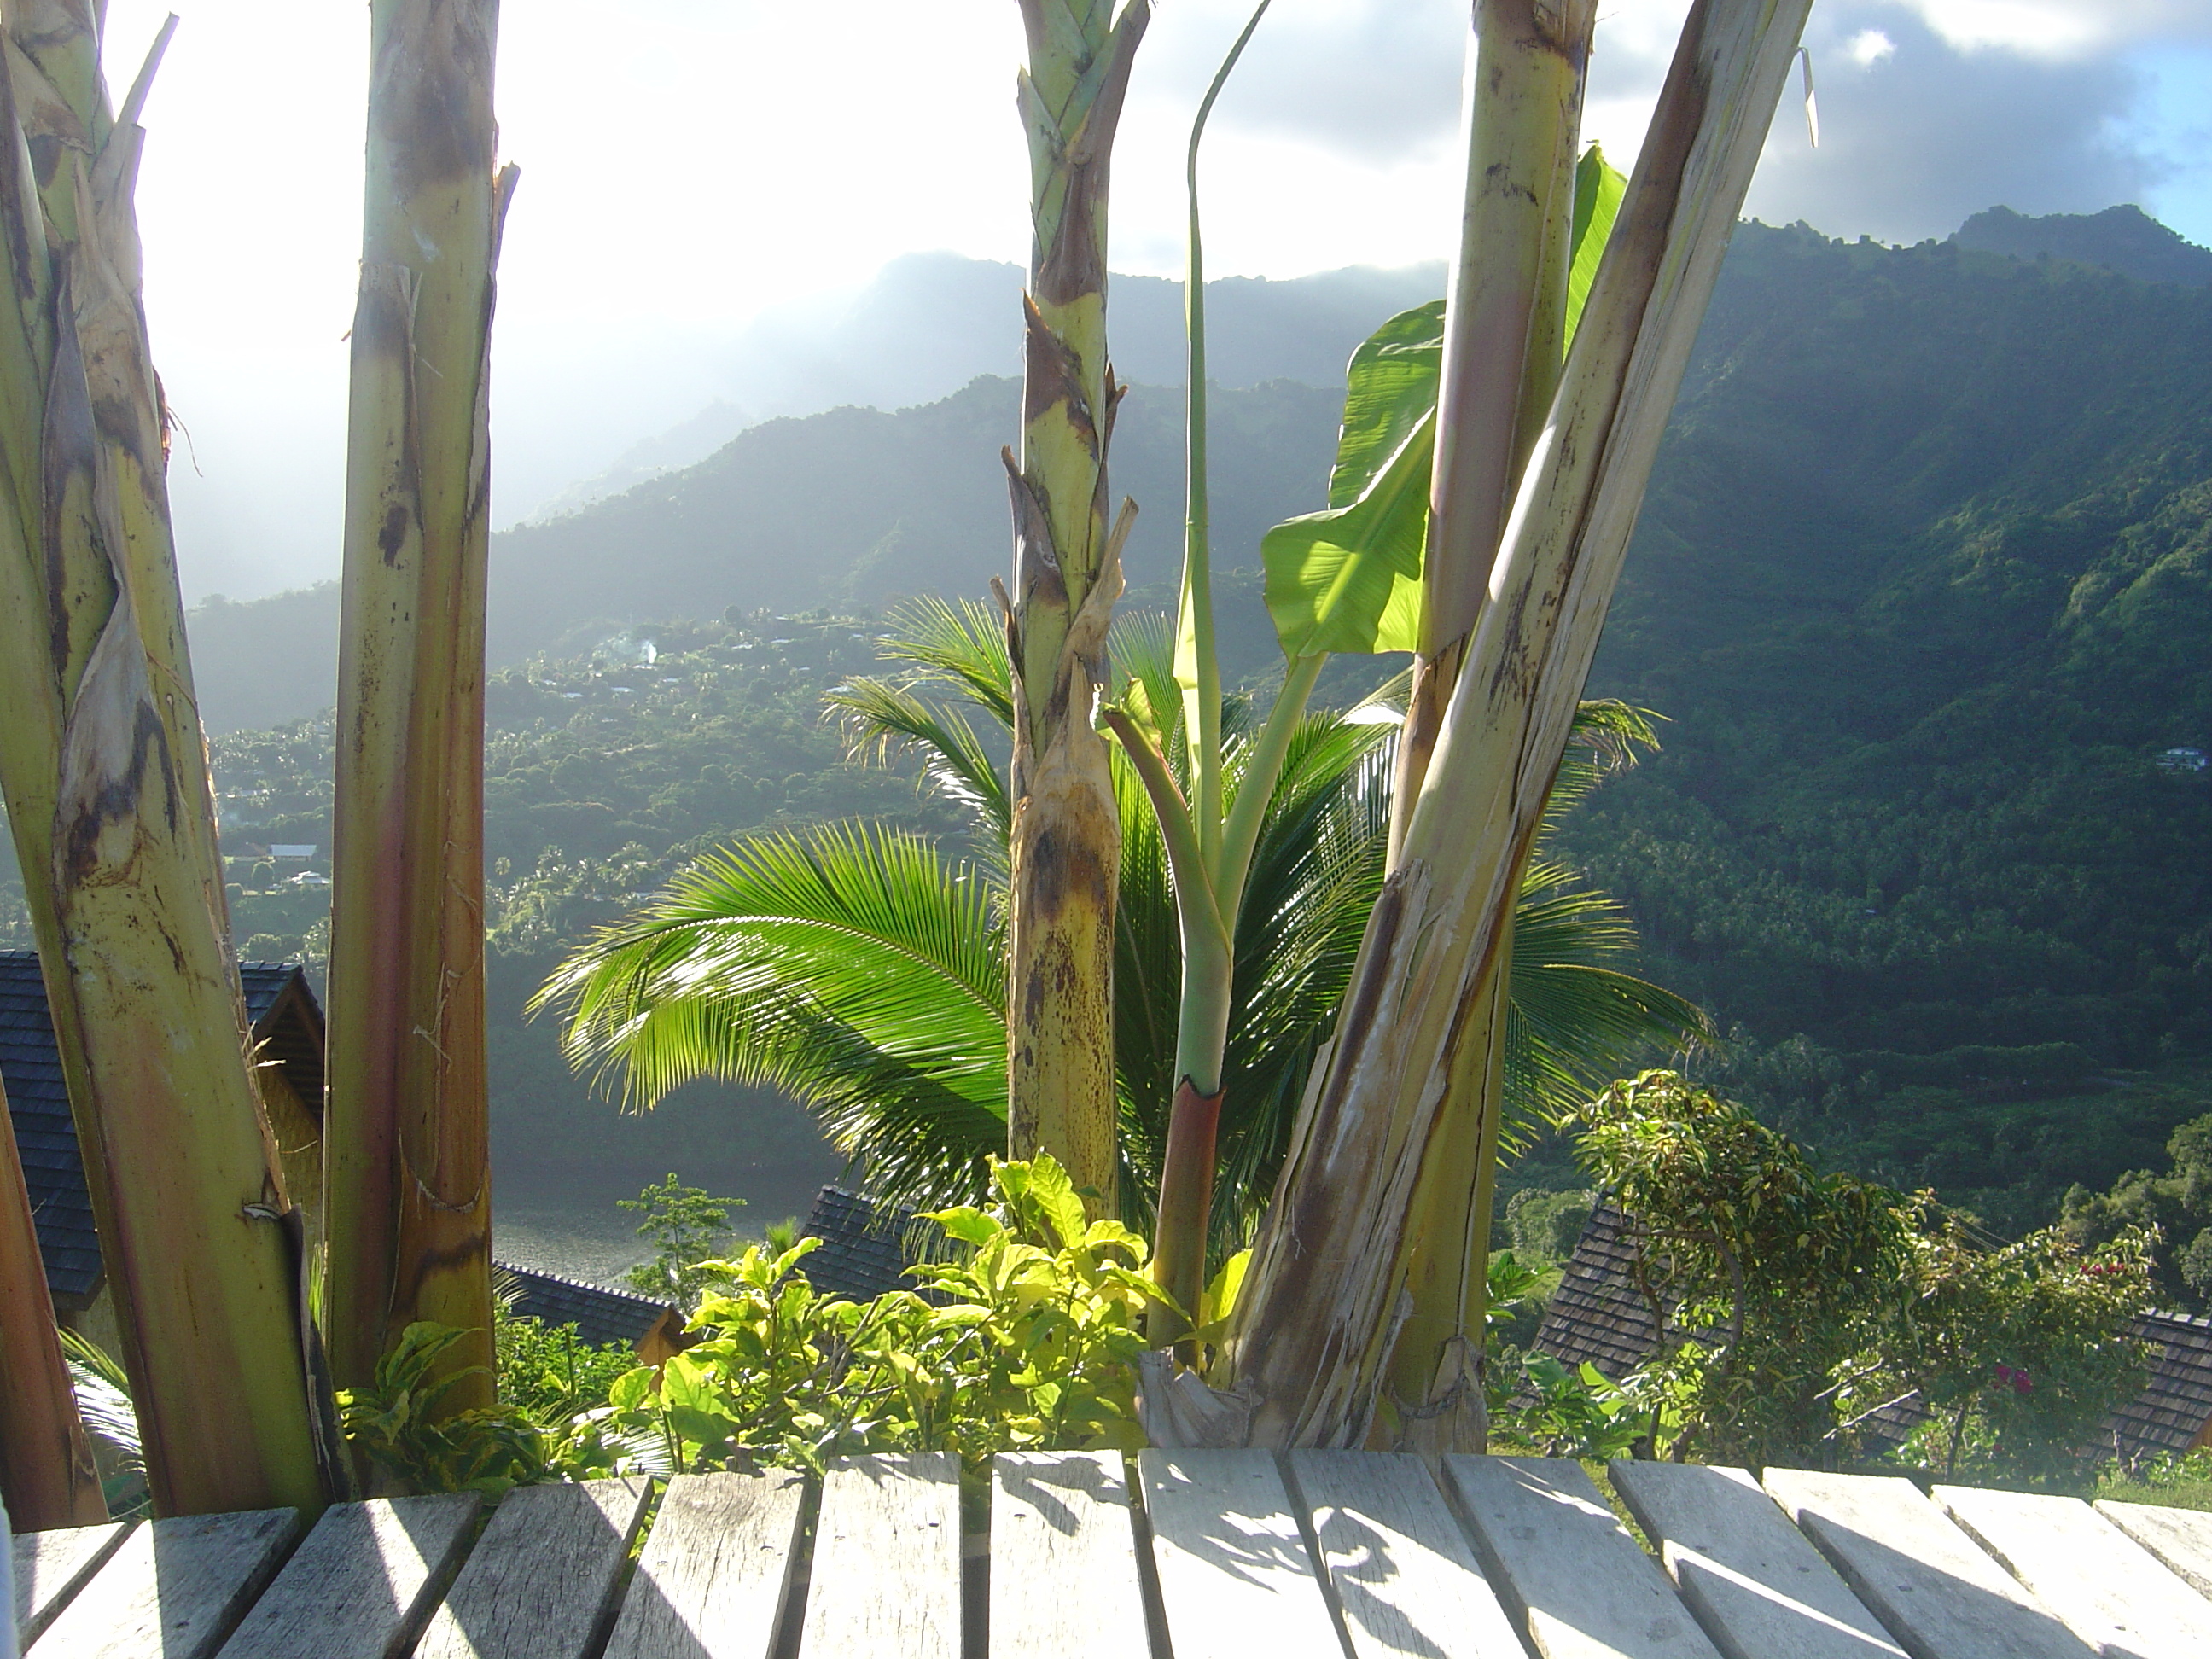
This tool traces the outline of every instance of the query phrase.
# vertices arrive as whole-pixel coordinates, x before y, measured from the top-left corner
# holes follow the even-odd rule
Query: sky
[[[522,170],[502,257],[493,368],[495,522],[507,525],[717,398],[744,398],[717,374],[717,350],[753,324],[816,315],[900,254],[935,250],[1013,262],[1027,258],[1026,157],[1012,95],[1023,41],[1014,0],[846,0],[836,6],[729,0],[507,0],[496,70],[502,154]],[[139,204],[154,351],[183,433],[172,478],[185,593],[248,598],[337,574],[346,349],[358,254],[368,6],[353,0],[107,0],[107,76],[119,91],[173,4],[183,17],[149,100]],[[1819,0],[1808,33],[1822,142],[1808,145],[1801,82],[1792,76],[1745,210],[1754,217],[1899,243],[1949,234],[1968,214],[1998,203],[2030,213],[2089,211],[2134,201],[2197,242],[2212,243],[2212,0]],[[1204,161],[1209,274],[1285,277],[1358,264],[1392,266],[1447,258],[1456,229],[1465,0],[1277,0],[1214,114]],[[1113,269],[1171,276],[1182,262],[1182,152],[1191,112],[1249,0],[1162,0],[1139,54],[1115,158]],[[1687,0],[1602,0],[1584,131],[1625,167],[1635,154]]]

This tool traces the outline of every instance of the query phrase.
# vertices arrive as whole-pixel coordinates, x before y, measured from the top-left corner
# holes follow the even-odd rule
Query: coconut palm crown
[[[927,787],[968,808],[974,830],[959,849],[865,820],[755,834],[695,863],[653,900],[577,946],[538,993],[532,1008],[556,1010],[569,1062],[633,1109],[700,1077],[781,1087],[807,1103],[881,1196],[928,1206],[981,1201],[1006,1135],[1005,866],[1010,801],[1002,759],[1012,706],[1004,629],[984,606],[926,599],[900,608],[881,649],[896,671],[848,683],[829,696],[856,757],[918,756]],[[1217,1256],[1248,1236],[1280,1166],[1293,1115],[1316,1053],[1328,1038],[1384,871],[1399,681],[1350,711],[1313,711],[1300,724],[1268,803],[1235,935],[1236,967],[1212,1231]],[[1511,967],[1507,1095],[1511,1122],[1524,1134],[1649,1048],[1676,1048],[1710,1035],[1708,1018],[1690,1002],[1611,966],[1635,944],[1626,913],[1558,861],[1538,856],[1522,883]],[[1117,903],[1115,1018],[1123,1211],[1139,1227],[1157,1182],[1172,1088],[1181,961],[1171,877],[1157,823],[1127,757],[1113,756],[1124,842]],[[1116,629],[1120,703],[1144,712],[1179,780],[1190,763],[1164,620],[1140,614]],[[1617,702],[1584,702],[1552,798],[1553,817],[1656,741],[1646,715]],[[1243,702],[1224,708],[1223,769],[1234,789],[1253,738]]]

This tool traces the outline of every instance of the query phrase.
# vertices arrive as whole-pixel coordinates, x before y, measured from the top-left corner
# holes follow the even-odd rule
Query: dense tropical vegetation
[[[931,603],[899,613],[878,647],[904,672],[844,681],[826,698],[860,754],[918,754],[926,785],[969,817],[968,837],[945,844],[866,820],[764,834],[700,855],[658,899],[596,933],[548,982],[541,1000],[562,1012],[571,1058],[626,1102],[647,1105],[700,1075],[778,1085],[809,1103],[884,1196],[923,1206],[980,1200],[1005,1137],[1003,925],[1008,787],[1001,763],[1011,701],[1004,642],[982,611]],[[1250,873],[1237,933],[1224,1045],[1226,1091],[1212,1199],[1214,1264],[1248,1238],[1280,1164],[1298,1091],[1328,1028],[1382,872],[1395,708],[1370,702],[1348,713],[1316,710],[1297,722],[1255,826]],[[1705,1026],[1694,1007],[1605,964],[1628,948],[1630,933],[1616,909],[1555,861],[1538,860],[1524,880],[1508,1077],[1511,1116],[1525,1133],[1642,1051],[1697,1042]],[[1115,763],[1123,839],[1116,934],[1115,1049],[1123,1218],[1149,1230],[1168,1139],[1182,965],[1164,836],[1129,763]],[[1650,740],[1648,726],[1618,705],[1592,705],[1556,797],[1562,811]],[[1170,741],[1164,763],[1182,785],[1193,769],[1160,631],[1135,617],[1117,654]],[[1237,787],[1255,740],[1243,702],[1227,707],[1226,770]]]
[[[1630,605],[1604,672],[1681,691],[1705,770],[1680,768],[1609,817],[1571,810],[1609,762],[1654,741],[1628,703],[1585,701],[1601,635],[1678,390],[1755,377],[1692,353],[1805,3],[1712,0],[1692,9],[1634,178],[1624,180],[1579,141],[1591,1],[1492,0],[1474,12],[1468,88],[1467,239],[1445,301],[1400,313],[1354,355],[1326,504],[1259,545],[1279,673],[1229,677],[1235,629],[1218,623],[1192,140],[1183,568],[1170,631],[1115,629],[1134,509],[1109,490],[1108,452],[1126,389],[1106,356],[1107,178],[1148,0],[1022,1],[1032,164],[1019,447],[1006,451],[1016,558],[994,611],[909,610],[884,641],[821,618],[821,678],[847,743],[916,759],[938,799],[826,826],[809,807],[888,781],[828,760],[828,734],[730,616],[659,667],[661,641],[616,647],[626,678],[569,688],[543,662],[514,688],[543,712],[486,756],[488,368],[493,265],[514,171],[495,172],[493,0],[373,6],[366,244],[354,349],[337,711],[320,729],[234,745],[272,828],[328,812],[331,918],[315,915],[319,870],[278,877],[297,846],[224,865],[185,651],[165,494],[167,416],[138,307],[131,203],[149,64],[112,109],[97,70],[101,12],[87,0],[31,0],[9,13],[1,240],[20,303],[0,331],[0,580],[12,718],[0,766],[121,1333],[120,1370],[55,1341],[27,1198],[0,1168],[1,1477],[19,1511],[90,1519],[130,1475],[161,1513],[717,1465],[745,1454],[817,1465],[859,1448],[992,1449],[1139,1441],[1480,1449],[1501,1415],[1549,1449],[1830,1459],[1877,1413],[1916,1397],[1929,1422],[1906,1446],[1950,1471],[1979,1463],[2029,1480],[2064,1471],[2142,1356],[2118,1334],[2154,1273],[2197,1287],[2212,1227],[2158,1256],[2144,1220],[2198,1217],[2201,1124],[2171,1143],[2174,1170],[2069,1195],[2066,1225],[1994,1245],[1931,1197],[1825,1171],[1756,1114],[1667,1072],[1597,1086],[1706,1023],[1695,1007],[1607,963],[1633,936],[1607,901],[1578,887],[1574,862],[1618,874],[1654,919],[1654,951],[1778,1036],[1778,1000],[1820,1006],[1788,1041],[1738,1042],[1695,1063],[1759,1084],[1769,1116],[1834,1118],[1833,1157],[1889,1095],[1985,1102],[2135,1082],[2115,1062],[2176,1055],[2201,1033],[2202,872],[2183,890],[2130,894],[2119,994],[2070,945],[2087,908],[2052,878],[2099,837],[2034,849],[2052,854],[2033,884],[1965,868],[1938,831],[1960,821],[2012,849],[2082,800],[2156,848],[2203,830],[2202,503],[2172,445],[2096,433],[2097,489],[2053,493],[2048,471],[1942,506],[1946,478],[1977,458],[1942,436],[1887,459],[1913,469],[1914,526],[1838,515],[1887,567],[1839,580],[1814,558],[1771,644],[1792,668],[1857,666],[1827,702],[1805,697],[1776,724],[1796,746],[1729,742],[1699,696],[1742,665],[1674,678],[1729,605]],[[862,1305],[816,1293],[804,1243],[691,1259],[727,1211],[672,1176],[639,1203],[698,1344],[659,1368],[580,1353],[495,1312],[489,1262],[491,950],[548,951],[600,905],[645,908],[600,931],[552,981],[572,1059],[605,1067],[638,1102],[705,1074],[794,1090],[886,1195],[927,1198],[947,1258]],[[1629,1205],[1662,1330],[1652,1364],[1626,1380],[1526,1357],[1510,1393],[1509,1332],[1541,1280],[1495,1257],[1499,1158],[1540,1114],[1589,1176]],[[331,1094],[323,1139],[325,1216],[287,1193],[249,1060],[232,944],[326,944]],[[1880,777],[1905,809],[1840,837],[1791,788]],[[1332,656],[1412,652],[1401,703],[1320,697]],[[1582,1194],[1524,1186],[1503,1223],[1554,1249]],[[1960,744],[2081,740],[2022,789]],[[739,727],[799,763],[782,778],[732,769]],[[1820,945],[1793,961],[1792,884],[1820,895]],[[887,645],[892,678],[842,672],[852,645]],[[2115,723],[2110,704],[2161,691],[2156,719]]]

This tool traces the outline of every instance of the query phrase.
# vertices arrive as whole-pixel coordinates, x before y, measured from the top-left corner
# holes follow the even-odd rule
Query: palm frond
[[[869,1158],[871,1179],[896,1196],[980,1193],[985,1153],[1002,1148],[1006,1106],[1003,942],[991,882],[970,865],[949,865],[927,841],[863,823],[754,837],[702,861],[636,914],[595,934],[564,962],[532,1004],[562,1012],[563,1048],[572,1065],[632,1106],[650,1105],[684,1082],[707,1077],[781,1087],[816,1109],[843,1151]]]
[[[1635,765],[1643,754],[1656,751],[1661,747],[1653,723],[1665,717],[1614,699],[1595,699],[1579,702],[1563,759],[1555,777],[1547,818],[1554,822],[1606,778]]]
[[[969,599],[951,603],[933,596],[905,601],[889,612],[887,633],[878,646],[880,656],[912,665],[911,683],[932,684],[955,690],[983,708],[1000,726],[1011,730],[1013,716],[1011,666],[1004,619],[995,609]]]
[[[974,812],[981,828],[1001,841],[1011,832],[1012,811],[1006,776],[968,719],[956,708],[925,700],[908,688],[882,678],[862,677],[830,689],[823,699],[844,726],[848,756],[858,760],[882,762],[902,751],[919,753],[927,785]]]
[[[1689,1000],[1607,964],[1635,948],[1633,921],[1609,896],[1577,885],[1573,871],[1540,860],[1524,876],[1516,914],[1506,1057],[1509,1134],[1516,1137],[1572,1108],[1641,1050],[1676,1050],[1708,1041],[1715,1035],[1709,1016]]]

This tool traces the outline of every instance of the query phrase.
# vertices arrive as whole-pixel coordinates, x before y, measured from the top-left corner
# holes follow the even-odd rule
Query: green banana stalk
[[[1112,144],[1133,57],[1151,15],[1150,0],[1127,0],[1116,17],[1112,0],[1020,0],[1030,59],[1017,84],[1031,158],[1033,246],[1024,305],[1026,338],[1021,454],[1006,453],[1015,537],[1012,593],[998,585],[1014,669],[1008,1135],[1011,1157],[1055,1156],[1097,1215],[1116,1212],[1116,1123],[1112,1038],[1113,905],[1119,854],[1119,825],[1105,746],[1092,721],[1106,671],[1106,637],[1122,581],[1119,554],[1135,509],[1127,501],[1109,524],[1106,462],[1120,387],[1109,369],[1105,337],[1108,187]]]
[[[334,1382],[362,1389],[410,1325],[427,1321],[465,1333],[441,1358],[441,1374],[461,1377],[440,1400],[445,1413],[491,1405],[492,1312],[483,930],[482,749],[489,471],[487,356],[499,234],[515,171],[495,172],[492,83],[497,0],[376,0],[371,9],[372,63],[364,249],[352,349],[334,854],[325,1161],[326,1302]]]
[[[307,1376],[296,1224],[247,1061],[246,1024],[228,942],[206,757],[190,679],[166,495],[166,416],[144,329],[132,195],[143,135],[136,122],[153,63],[114,115],[99,73],[100,11],[88,0],[20,0],[6,9],[8,73],[0,78],[0,253],[9,301],[0,308],[0,769],[130,1376],[145,1432],[148,1480],[159,1514],[322,1504],[332,1466],[329,1439]]]
[[[1514,898],[1559,765],[1656,450],[1810,0],[1696,0],[1541,433],[1532,450],[1483,607],[1394,868],[1372,914],[1335,1042],[1314,1079],[1240,1301],[1222,1369],[1254,1407],[1248,1432],[1257,1444],[1358,1446],[1373,1426],[1408,1289],[1423,1171],[1453,1079],[1460,1030],[1482,1012],[1478,993],[1504,949]]]

